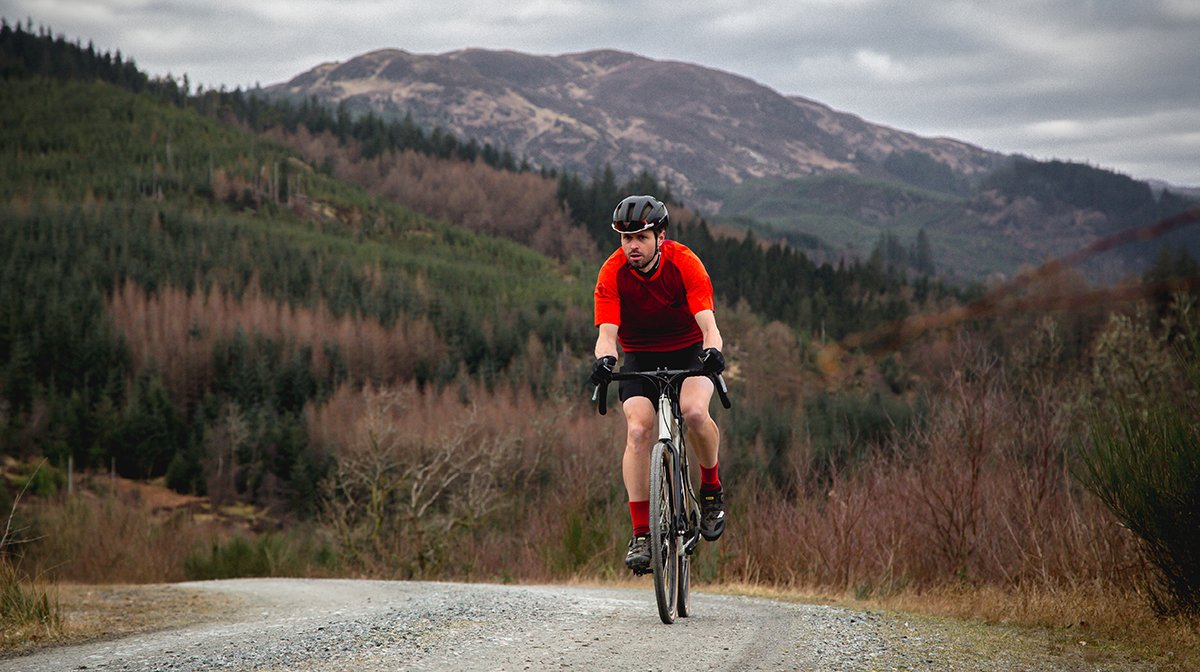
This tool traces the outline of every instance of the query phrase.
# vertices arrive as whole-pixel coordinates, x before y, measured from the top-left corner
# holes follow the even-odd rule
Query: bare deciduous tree
[[[449,536],[457,529],[474,529],[504,501],[505,485],[500,476],[529,468],[518,464],[517,439],[490,435],[468,407],[430,438],[409,430],[414,409],[414,392],[409,389],[364,389],[365,406],[354,431],[338,454],[335,467],[323,485],[326,516],[348,558],[365,570],[411,576],[433,571],[449,543]]]

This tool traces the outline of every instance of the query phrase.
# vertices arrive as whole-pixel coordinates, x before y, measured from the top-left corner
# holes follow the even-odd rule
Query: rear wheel
[[[657,605],[661,620],[667,624],[673,623],[677,613],[679,590],[679,574],[680,564],[674,527],[675,513],[678,506],[673,485],[675,478],[672,454],[668,443],[660,440],[653,448],[651,457],[650,480],[650,510],[649,515],[652,564]]]

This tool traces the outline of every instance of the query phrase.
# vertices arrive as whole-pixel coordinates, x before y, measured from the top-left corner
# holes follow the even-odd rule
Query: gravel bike
[[[679,402],[680,386],[689,377],[704,376],[712,378],[724,409],[731,408],[723,376],[706,373],[702,370],[681,370],[660,369],[646,372],[613,372],[612,381],[644,379],[655,385],[659,391],[657,418],[660,435],[652,449],[650,471],[650,520],[651,566],[659,615],[664,624],[672,624],[677,616],[686,617],[691,613],[690,596],[690,559],[699,541],[700,504],[692,486],[686,444],[686,427],[683,421]],[[607,414],[607,384],[596,387],[593,398],[601,415]]]

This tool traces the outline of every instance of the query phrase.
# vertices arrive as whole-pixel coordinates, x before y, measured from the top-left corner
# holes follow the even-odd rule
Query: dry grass
[[[54,591],[42,582],[29,580],[14,567],[7,556],[0,555],[0,626],[0,650],[15,643],[26,641],[36,641],[54,637],[63,631],[63,623],[61,607]]]
[[[1179,620],[1165,621],[1155,616],[1144,597],[1134,594],[1117,595],[1092,588],[1060,591],[984,588],[942,588],[923,591],[907,591],[880,598],[863,599],[822,586],[785,588],[744,582],[696,586],[696,590],[838,606],[861,610],[880,610],[901,616],[907,620],[927,620],[931,623],[1011,627],[1044,644],[1049,652],[1063,659],[1103,664],[1135,661],[1165,672],[1193,672],[1200,669],[1200,623]]]
[[[229,598],[167,585],[114,585],[105,586],[74,584],[62,584],[50,589],[62,610],[62,625],[54,631],[32,628],[12,630],[6,629],[0,634],[0,654],[18,655],[49,646],[58,646],[184,626],[216,619],[235,610],[238,604]]]
[[[107,475],[76,474],[74,495],[28,498],[22,506],[26,542],[21,547],[22,569],[31,576],[43,577],[46,581],[88,584],[150,584],[187,580],[185,560],[200,550],[209,549],[236,536],[253,536],[252,526],[269,524],[260,511],[251,507],[214,507],[206,498],[182,495],[165,488],[162,482],[144,483]]]
[[[946,588],[919,593],[898,595],[873,602],[883,608],[981,621],[990,624],[1012,625],[1043,630],[1059,645],[1103,647],[1114,644],[1167,669],[1188,670],[1200,669],[1200,624],[1179,620],[1165,621],[1156,616],[1143,596],[1132,594],[1121,595],[1086,589],[1052,591],[1040,590],[1005,590],[989,587],[959,590]]]
[[[40,574],[90,583],[151,583],[185,580],[182,560],[195,549],[210,543],[222,534],[208,525],[196,524],[187,512],[154,512],[112,496],[78,496],[66,502],[47,502],[40,504],[37,512],[42,538],[28,547],[26,562]]]
[[[20,641],[52,636],[60,632],[62,628],[61,610],[57,599],[38,576],[31,576],[21,569],[20,538],[25,531],[19,527],[13,528],[19,503],[33,481],[32,475],[23,485],[13,500],[11,507],[0,526],[0,646],[9,641]],[[34,477],[40,470],[42,465],[38,465],[33,472]]]

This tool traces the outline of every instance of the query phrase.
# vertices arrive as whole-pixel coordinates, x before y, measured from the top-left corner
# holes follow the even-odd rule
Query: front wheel
[[[660,440],[653,448],[651,456],[650,479],[650,513],[649,517],[652,565],[657,605],[661,620],[666,624],[674,623],[677,613],[679,590],[679,565],[678,542],[674,527],[675,515],[679,505],[676,498],[673,451],[669,443]]]

